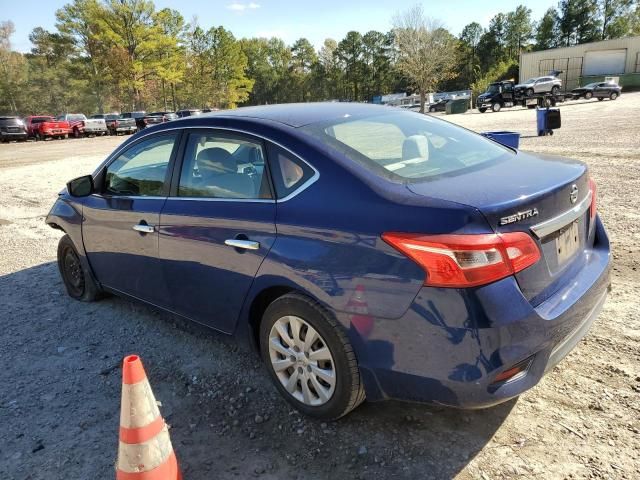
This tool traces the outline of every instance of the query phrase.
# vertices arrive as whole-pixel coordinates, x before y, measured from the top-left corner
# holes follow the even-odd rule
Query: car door
[[[159,248],[163,273],[170,295],[173,311],[226,333],[233,331],[245,297],[264,258],[270,249],[276,237],[275,218],[276,207],[272,192],[263,142],[257,138],[239,133],[212,129],[194,129],[184,136],[181,151],[181,163],[176,165],[171,191],[160,217]]]
[[[179,133],[170,132],[144,137],[129,146],[110,161],[95,179],[97,192],[86,199],[83,208],[83,240],[89,261],[97,278],[104,286],[160,306],[168,307],[167,292],[162,277],[158,254],[158,228],[160,212],[168,194],[174,158],[177,151]]]
[[[599,83],[594,89],[593,95],[597,98],[608,97],[609,92],[608,91],[607,84],[605,83]]]
[[[539,79],[538,79],[535,84],[534,91],[537,93],[543,93],[549,91],[550,91],[551,87],[550,84],[549,77],[543,77]]]

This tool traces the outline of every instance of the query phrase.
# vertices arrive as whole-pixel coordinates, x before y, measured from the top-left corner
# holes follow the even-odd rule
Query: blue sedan
[[[277,389],[294,406],[308,415],[326,419],[340,418],[363,402],[393,398],[466,408],[486,407],[505,401],[534,386],[544,374],[572,350],[596,319],[609,290],[610,251],[607,235],[596,211],[596,189],[584,163],[515,151],[466,130],[429,116],[373,105],[328,103],[250,107],[187,118],[148,128],[122,143],[91,175],[71,180],[60,194],[45,222],[65,232],[58,246],[58,266],[70,297],[89,302],[108,292],[145,302],[249,342],[259,351]]]

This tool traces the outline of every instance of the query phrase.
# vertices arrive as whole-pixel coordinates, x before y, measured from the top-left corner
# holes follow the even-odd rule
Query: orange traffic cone
[[[116,480],[177,480],[181,479],[176,457],[173,451],[167,427],[161,415],[156,401],[148,381],[140,358],[134,354],[124,358],[123,367],[123,377],[117,470]]]

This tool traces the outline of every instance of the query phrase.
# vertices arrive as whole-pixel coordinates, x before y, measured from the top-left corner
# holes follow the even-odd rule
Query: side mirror
[[[74,197],[85,197],[91,195],[94,191],[93,177],[90,175],[85,175],[72,180],[67,183],[67,189],[70,195]]]

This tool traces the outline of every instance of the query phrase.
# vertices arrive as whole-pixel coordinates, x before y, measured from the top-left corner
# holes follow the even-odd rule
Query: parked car
[[[587,99],[596,98],[601,101],[608,97],[611,100],[615,100],[620,96],[622,88],[618,84],[611,82],[595,82],[572,90],[572,94],[574,98],[583,98]]]
[[[514,89],[517,94],[523,94],[529,96],[531,96],[536,93],[550,93],[554,95],[558,94],[558,93],[562,87],[562,80],[555,76],[549,75],[547,76],[531,78],[520,84],[515,85]]]
[[[432,113],[440,111],[444,111],[446,110],[446,106],[450,99],[441,99],[429,105],[428,110],[431,114]]]
[[[117,135],[121,133],[126,134],[131,134],[137,132],[137,126],[135,120],[131,118],[123,118],[118,114],[97,114],[90,117],[93,118],[104,119],[109,133],[111,135]]]
[[[146,123],[143,121],[146,115],[146,111],[136,111],[134,112],[126,112],[121,114],[121,118],[131,118],[135,120],[138,130],[142,130],[146,127]]]
[[[70,131],[71,135],[76,138],[88,135],[105,135],[108,133],[106,123],[104,119],[89,119],[83,114],[79,114],[66,114],[60,115],[55,119],[58,121],[65,121],[69,123]]]
[[[154,116],[158,116],[162,118],[164,123],[165,122],[175,120],[179,118],[175,112],[167,111],[161,111],[157,112],[154,112],[148,115]]]
[[[61,138],[67,138],[71,130],[68,122],[55,120],[53,116],[29,116],[24,119],[29,137],[34,138],[37,140],[45,140],[47,137],[63,139]]]
[[[27,140],[28,136],[26,127],[24,123],[20,118],[11,116],[0,116],[0,142],[15,140],[23,141]]]
[[[242,108],[154,126],[125,141],[90,175],[73,179],[59,195],[45,222],[65,232],[58,246],[58,265],[68,294],[77,300],[92,301],[105,291],[134,298],[181,315],[257,346],[277,389],[296,409],[316,417],[335,420],[365,400],[393,398],[466,408],[487,407],[517,396],[539,382],[587,333],[603,305],[609,288],[610,253],[607,235],[596,210],[596,190],[585,163],[516,151],[438,118],[370,104],[311,103]]]
[[[177,110],[176,115],[180,118],[182,118],[192,116],[201,115],[202,111],[198,109],[185,109],[183,110]]]

